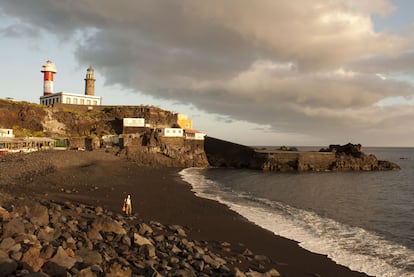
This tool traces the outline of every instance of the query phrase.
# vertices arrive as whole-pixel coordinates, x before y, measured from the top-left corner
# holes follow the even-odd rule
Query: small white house
[[[144,127],[146,126],[144,118],[123,118],[123,126],[126,127]]]
[[[14,137],[13,130],[11,129],[4,129],[0,128],[0,137],[5,137],[12,138]]]
[[[185,130],[185,137],[186,139],[199,140],[204,140],[204,138],[206,134],[200,132],[195,130]]]
[[[160,132],[162,136],[167,137],[183,137],[184,135],[183,129],[179,128],[163,128],[159,129],[159,133]]]

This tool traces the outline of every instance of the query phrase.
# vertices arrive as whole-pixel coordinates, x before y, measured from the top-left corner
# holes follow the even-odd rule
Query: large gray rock
[[[137,245],[141,246],[147,244],[152,245],[151,241],[150,241],[146,238],[142,236],[137,233],[134,233],[134,244]]]
[[[34,272],[38,272],[42,267],[45,261],[44,259],[40,257],[40,249],[35,247],[31,247],[23,254],[22,261],[24,268],[27,268]]]
[[[57,251],[57,252],[50,261],[64,268],[68,269],[72,268],[76,261],[76,259],[72,257],[69,256],[64,249],[60,246],[59,247]]]
[[[111,264],[106,272],[105,277],[131,277],[132,273],[132,271],[130,268],[126,267],[124,267],[120,264],[116,262],[115,262]]]
[[[33,205],[27,206],[26,210],[27,214],[27,215],[32,223],[39,226],[45,226],[49,224],[49,213],[48,208],[38,203],[34,203]]]
[[[139,253],[144,255],[147,258],[152,258],[156,256],[155,251],[155,247],[153,245],[149,244],[143,244],[139,249]]]
[[[96,251],[92,251],[87,249],[81,249],[77,251],[76,250],[76,255],[82,258],[84,264],[88,265],[101,264],[102,262],[102,257],[100,253]]]
[[[174,231],[180,236],[185,237],[187,236],[185,231],[182,226],[178,225],[172,225],[168,226],[170,230]]]
[[[138,231],[140,235],[147,235],[145,234],[151,235],[153,233],[153,229],[148,225],[144,223],[140,223],[139,226],[139,231]]]
[[[68,276],[66,268],[63,267],[56,264],[56,263],[49,261],[45,263],[46,264],[42,267],[42,271],[50,276],[57,277],[66,277]]]
[[[48,226],[45,226],[45,228],[40,228],[40,229],[37,236],[39,240],[49,242],[53,240],[54,238],[54,233],[55,235],[54,229]]]
[[[0,250],[3,250],[7,252],[9,249],[13,247],[16,243],[14,239],[10,237],[6,238],[0,243]]]
[[[3,221],[8,221],[10,219],[10,215],[8,211],[5,208],[1,207],[0,208],[0,219]]]
[[[119,222],[112,219],[108,217],[99,217],[93,221],[92,226],[99,231],[108,232],[112,232],[116,234],[122,235],[126,235],[126,231]]]
[[[50,259],[53,255],[54,254],[54,250],[53,246],[49,244],[50,245],[47,245],[43,246],[42,251],[41,249],[40,257],[41,257],[46,260]]]
[[[3,238],[11,237],[14,235],[22,233],[26,230],[24,230],[24,225],[21,219],[19,218],[15,218],[3,225]]]
[[[203,255],[202,258],[205,263],[210,265],[212,267],[216,269],[217,269],[222,265],[226,263],[227,262],[223,259],[217,257],[213,257],[209,255]]]
[[[89,240],[94,241],[99,241],[103,240],[103,238],[101,234],[100,234],[98,229],[94,227],[93,228],[87,231],[87,236]]]

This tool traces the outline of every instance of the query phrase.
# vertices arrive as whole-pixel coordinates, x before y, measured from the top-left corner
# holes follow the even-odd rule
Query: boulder
[[[70,257],[64,249],[60,246],[59,247],[56,253],[50,261],[51,262],[57,264],[57,265],[66,269],[68,269],[72,268],[76,261],[76,259],[72,257]]]
[[[155,251],[155,247],[153,245],[149,244],[145,244],[139,247],[139,253],[144,255],[147,258],[152,258],[156,256]]]
[[[151,235],[153,232],[152,228],[148,225],[144,223],[140,223],[139,226],[139,231],[138,231],[140,235],[147,235],[145,234]]]
[[[21,219],[19,218],[15,218],[3,225],[3,238],[12,237],[12,236],[17,234],[24,233],[24,225]]]
[[[68,276],[66,268],[63,267],[56,264],[56,263],[49,261],[47,262],[46,262],[42,268],[42,271],[50,276],[57,277],[66,277]]]
[[[130,277],[132,274],[132,270],[129,268],[124,267],[120,264],[116,262],[115,262],[110,265],[105,274],[105,277]]]
[[[81,249],[77,251],[76,250],[75,254],[81,258],[82,258],[84,264],[89,265],[101,264],[103,260],[102,261],[102,257],[100,253],[96,251],[92,251],[87,249]]]
[[[110,232],[120,235],[125,235],[126,231],[119,222],[115,220],[108,217],[99,217],[94,220],[92,224],[93,228],[94,228],[99,231],[111,233]]]
[[[137,233],[134,233],[134,244],[137,245],[141,246],[147,244],[152,245],[151,241],[150,241],[146,238],[142,236]]]
[[[89,240],[94,241],[99,241],[103,240],[103,238],[101,234],[100,234],[98,229],[94,227],[93,228],[87,231],[87,236]]]
[[[49,213],[48,208],[38,203],[35,203],[31,205],[26,207],[26,211],[27,215],[32,223],[39,226],[45,226],[49,224]]]
[[[4,251],[8,252],[10,248],[12,248],[16,243],[14,239],[10,237],[3,239],[3,241],[1,241],[0,246],[0,250],[4,250]]]
[[[5,208],[1,207],[0,208],[0,217],[1,221],[8,221],[10,219],[10,215],[8,211]]]
[[[40,249],[36,247],[31,247],[23,254],[22,261],[24,268],[28,268],[34,272],[38,272],[42,267],[45,261],[44,259],[40,257]]]

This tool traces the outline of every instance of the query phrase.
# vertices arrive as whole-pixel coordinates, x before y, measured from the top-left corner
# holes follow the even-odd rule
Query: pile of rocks
[[[4,202],[0,209],[0,276],[77,276],[81,277],[98,276],[259,276],[280,276],[277,270],[271,267],[273,263],[268,257],[254,254],[246,248],[244,252],[227,242],[207,242],[188,239],[186,228],[176,225],[164,225],[158,222],[145,222],[135,217],[127,217],[104,210],[100,207],[94,207],[66,202],[61,204],[47,201],[37,201],[19,198],[8,204]]]

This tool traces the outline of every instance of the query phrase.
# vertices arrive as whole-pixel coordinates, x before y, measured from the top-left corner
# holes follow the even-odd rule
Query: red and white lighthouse
[[[42,64],[42,69],[41,71],[44,75],[44,86],[43,95],[45,96],[53,94],[53,90],[54,74],[57,73],[56,67],[54,63],[52,61],[48,60],[43,66]]]

